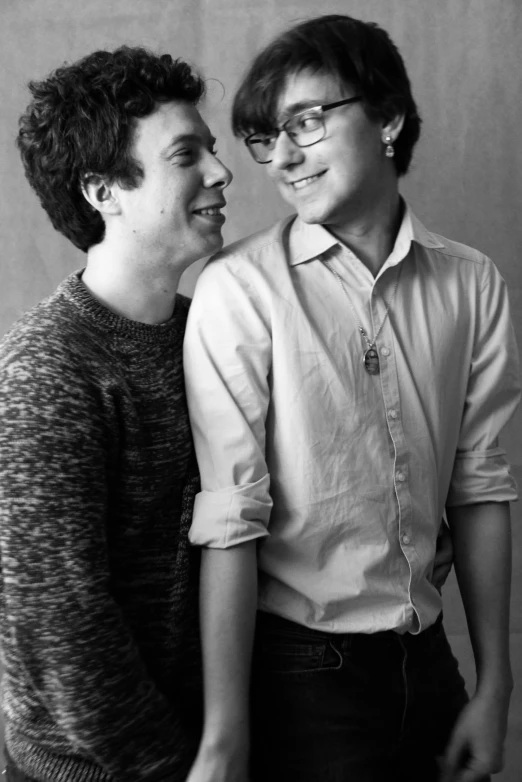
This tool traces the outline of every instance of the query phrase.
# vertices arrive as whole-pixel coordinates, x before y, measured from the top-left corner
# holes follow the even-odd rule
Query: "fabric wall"
[[[236,175],[228,194],[226,241],[231,241],[266,225],[288,212],[261,171],[248,157],[242,145],[231,137],[228,121],[231,98],[239,77],[254,52],[276,32],[294,22],[318,14],[320,5],[310,0],[111,0],[0,0],[0,85],[1,95],[0,160],[0,222],[1,240],[0,281],[0,335],[17,316],[53,290],[69,271],[83,265],[83,255],[54,231],[24,179],[14,144],[18,117],[28,101],[27,81],[97,48],[112,48],[122,43],[141,44],[188,59],[209,79],[207,104],[203,112],[219,141],[220,156]],[[494,259],[508,283],[519,341],[522,345],[522,221],[517,213],[522,204],[522,102],[519,98],[519,82],[522,69],[522,4],[517,0],[330,0],[319,12],[343,12],[381,23],[390,33],[404,55],[424,123],[412,170],[402,188],[421,219],[434,231],[479,248]],[[522,553],[521,513],[519,504],[513,510],[515,549],[512,621],[513,658],[518,682],[511,717],[506,770],[496,778],[501,782],[516,782],[522,770]],[[470,684],[472,664],[464,617],[453,579],[445,589],[447,627]],[[522,414],[520,410],[503,439],[522,487]],[[198,263],[184,275],[184,291],[190,293],[202,263]]]

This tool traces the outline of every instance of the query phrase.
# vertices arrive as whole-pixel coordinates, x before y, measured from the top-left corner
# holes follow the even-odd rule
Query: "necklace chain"
[[[376,341],[386,321],[397,290],[401,269],[399,269],[398,275],[382,321],[377,331],[372,339],[369,338],[358,318],[347,290],[342,279],[336,270],[330,266],[330,260],[323,261],[327,267],[331,271],[338,282],[344,294],[347,299],[358,329],[366,343],[369,350],[373,349],[376,345]]]

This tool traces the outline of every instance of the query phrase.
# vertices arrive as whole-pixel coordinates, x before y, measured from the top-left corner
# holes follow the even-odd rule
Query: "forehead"
[[[277,103],[277,117],[282,120],[308,107],[336,101],[344,97],[349,97],[350,93],[349,89],[342,86],[339,80],[327,73],[305,69],[300,71],[292,73],[286,78]]]
[[[155,110],[147,116],[135,120],[133,139],[133,149],[138,154],[156,151],[160,151],[176,142],[181,137],[193,136],[206,144],[211,137],[210,130],[202,118],[197,108],[191,104],[183,101],[169,101],[171,102],[157,104]]]

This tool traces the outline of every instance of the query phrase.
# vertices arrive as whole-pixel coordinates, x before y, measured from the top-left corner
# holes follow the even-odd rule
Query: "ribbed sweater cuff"
[[[45,748],[38,746],[27,740],[11,733],[11,735],[6,735],[6,748],[11,758],[20,771],[32,778],[50,780],[54,782],[115,782],[114,778],[110,776],[99,766],[86,759],[82,758],[77,755],[60,755],[52,752]]]

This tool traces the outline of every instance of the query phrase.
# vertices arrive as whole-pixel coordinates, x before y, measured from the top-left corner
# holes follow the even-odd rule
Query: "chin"
[[[327,222],[332,213],[332,209],[327,204],[322,204],[316,200],[308,202],[302,201],[294,202],[292,205],[303,222],[310,224],[320,224]]]
[[[308,224],[322,224],[328,221],[329,213],[327,212],[325,213],[318,210],[302,210],[296,209],[298,215],[302,221]]]
[[[209,247],[207,249],[206,255],[212,255],[218,252],[223,248],[224,242],[223,236],[218,238],[215,242],[209,243]]]
[[[209,256],[214,254],[218,252],[222,249],[224,242],[222,235],[216,235],[211,238],[207,238],[206,241],[201,242],[198,248],[197,253],[197,261],[201,258]]]

